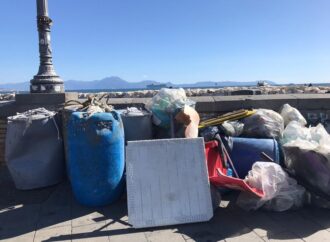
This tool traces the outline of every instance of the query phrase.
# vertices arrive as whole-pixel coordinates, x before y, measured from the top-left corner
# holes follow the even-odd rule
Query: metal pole
[[[39,71],[30,82],[30,93],[64,93],[64,86],[63,81],[56,73],[53,66],[52,59],[52,53],[50,37],[50,28],[52,24],[52,20],[48,17],[48,0],[36,0],[37,4],[37,21],[39,36],[39,44],[40,62]]]

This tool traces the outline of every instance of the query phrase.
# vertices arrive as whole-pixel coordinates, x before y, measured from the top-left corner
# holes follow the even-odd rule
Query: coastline
[[[222,96],[245,95],[257,95],[280,94],[321,94],[330,93],[330,86],[310,86],[312,87],[301,85],[294,85],[292,86],[278,86],[246,87],[242,86],[236,87],[207,88],[185,88],[185,90],[187,97],[210,96]],[[129,91],[107,92],[108,91],[100,92],[79,92],[79,98],[84,99],[91,95],[99,95],[108,94],[107,98],[150,98],[157,94],[159,90],[136,90],[134,91]],[[245,94],[249,92],[253,94]]]
[[[223,87],[215,88],[185,88],[185,90],[187,97],[212,96],[222,96],[245,95],[258,95],[281,94],[321,94],[330,93],[330,86],[325,86],[319,85],[315,86],[295,85],[291,85],[287,86],[283,85],[284,86],[260,86],[262,87],[254,86]],[[158,90],[129,90],[125,91],[101,90],[76,90],[75,92],[78,92],[79,99],[84,99],[89,96],[96,95],[102,95],[107,94],[107,98],[150,98],[157,94]],[[16,92],[10,92],[6,93],[0,93],[0,101],[8,101],[15,100]],[[70,90],[66,92],[73,92]]]

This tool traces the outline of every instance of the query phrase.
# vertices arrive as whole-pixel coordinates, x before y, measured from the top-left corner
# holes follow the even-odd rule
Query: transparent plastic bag
[[[273,138],[278,139],[282,137],[282,133],[284,129],[284,122],[282,116],[274,111],[266,109],[258,109],[256,113],[244,119],[243,136],[249,137],[260,138]]]
[[[305,201],[305,192],[306,192],[305,188],[297,184],[296,180],[293,179],[289,177],[288,178],[289,183],[287,187],[283,187],[281,188],[279,193],[272,199],[268,201],[264,204],[263,208],[267,210],[280,212],[285,211],[291,209],[298,209],[302,207],[304,205]]]
[[[223,123],[222,126],[224,128],[225,132],[226,135],[229,136],[237,137],[241,135],[243,131],[244,127],[244,124],[242,122],[236,121],[227,121]]]
[[[169,115],[174,114],[178,109],[182,109],[186,105],[194,108],[195,102],[188,99],[185,92],[183,88],[175,89],[163,88],[150,100],[152,101],[147,102],[145,107],[149,111],[153,113],[154,117],[153,119],[155,124],[164,127],[169,127],[170,123],[170,119]]]
[[[284,122],[284,125],[287,126],[291,121],[295,121],[299,123],[301,126],[305,126],[307,123],[306,119],[302,116],[302,115],[297,109],[293,107],[288,104],[284,104],[281,110],[281,113],[280,113],[283,118]]]
[[[328,133],[322,124],[319,124],[315,127],[311,127],[310,129],[311,139],[316,142],[320,143],[323,139],[323,142],[329,138],[329,134]]]
[[[235,128],[228,122],[227,121],[221,124],[221,125],[225,134],[225,135],[230,136],[234,136],[235,132]]]
[[[303,201],[305,189],[297,184],[297,183],[294,179],[289,177],[287,173],[283,170],[281,166],[275,163],[267,162],[256,162],[253,166],[251,171],[248,174],[246,178],[247,183],[252,187],[262,190],[264,192],[264,196],[262,198],[258,198],[254,196],[249,195],[245,193],[241,193],[237,201],[238,206],[246,210],[256,210],[262,207],[265,209],[275,211],[284,211],[293,208],[297,208],[303,206]]]
[[[146,104],[146,108],[150,111],[153,109],[157,109],[158,110],[168,112],[174,112],[177,108],[182,108],[186,105],[190,106],[194,106],[195,102],[191,100],[189,100],[186,96],[186,94],[183,88],[176,89],[162,88],[152,99],[151,101]]]
[[[301,126],[301,124],[296,121],[291,121],[286,127],[283,133],[283,138],[282,136],[281,143],[282,145],[298,139],[305,140],[311,140],[311,134],[310,129],[309,129],[305,127]]]

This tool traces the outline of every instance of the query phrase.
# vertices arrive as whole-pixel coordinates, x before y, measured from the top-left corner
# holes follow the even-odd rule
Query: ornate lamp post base
[[[35,75],[33,79],[30,82],[30,92],[33,93],[63,93],[64,91],[64,85],[62,79],[58,76],[51,76],[39,75]]]

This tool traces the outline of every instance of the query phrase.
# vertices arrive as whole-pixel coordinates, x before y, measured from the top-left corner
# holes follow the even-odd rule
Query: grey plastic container
[[[130,112],[126,110],[120,110],[121,115],[124,127],[125,137],[125,141],[147,140],[152,139],[153,135],[152,128],[152,116],[150,112],[139,110],[139,115],[135,112]]]
[[[54,112],[51,112],[44,109],[35,109],[16,116],[8,117],[5,154],[7,165],[14,182],[17,189],[26,190],[40,188],[56,184],[62,181],[65,175],[65,168],[63,146],[63,141],[60,132],[60,127]]]

